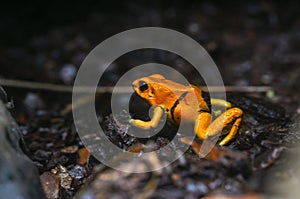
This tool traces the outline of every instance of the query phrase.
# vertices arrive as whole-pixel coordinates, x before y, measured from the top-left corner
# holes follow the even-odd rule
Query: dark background
[[[7,77],[54,82],[59,82],[56,78],[45,75],[49,69],[54,73],[60,70],[65,63],[72,63],[78,68],[83,58],[78,58],[80,52],[83,57],[96,45],[107,38],[121,31],[144,26],[156,26],[174,29],[190,36],[206,48],[220,69],[226,84],[247,86],[248,85],[273,85],[281,91],[287,89],[298,90],[300,85],[296,82],[299,76],[299,50],[300,46],[299,35],[300,20],[298,11],[299,1],[283,1],[279,2],[267,1],[252,1],[234,2],[220,1],[216,2],[210,1],[166,1],[162,2],[154,1],[93,1],[81,2],[61,2],[57,1],[47,2],[10,2],[2,3],[0,10],[0,64],[2,77]],[[166,61],[167,63],[176,67],[176,61]],[[73,59],[82,59],[77,62]]]

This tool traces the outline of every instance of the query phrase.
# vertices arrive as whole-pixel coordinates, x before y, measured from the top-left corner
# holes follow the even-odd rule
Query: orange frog
[[[156,128],[158,125],[160,120],[164,113],[166,113],[169,120],[176,124],[180,122],[195,122],[194,129],[199,139],[203,140],[216,135],[225,127],[232,123],[233,124],[228,134],[220,141],[219,145],[225,145],[235,137],[242,119],[241,117],[244,112],[239,108],[235,107],[231,107],[231,103],[220,99],[211,99],[211,104],[218,106],[224,106],[228,109],[213,121],[211,121],[212,117],[208,106],[202,95],[202,91],[197,87],[193,85],[185,85],[177,83],[167,79],[163,76],[159,74],[155,74],[153,75],[135,80],[132,84],[135,91],[141,98],[145,99],[148,103],[154,107],[154,112],[150,121],[145,121],[137,119],[131,119],[130,123],[135,126],[144,129]]]

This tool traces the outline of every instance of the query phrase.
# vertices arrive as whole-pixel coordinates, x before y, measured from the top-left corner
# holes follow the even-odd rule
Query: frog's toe
[[[128,122],[129,124],[135,126],[135,120],[133,119],[129,119]]]

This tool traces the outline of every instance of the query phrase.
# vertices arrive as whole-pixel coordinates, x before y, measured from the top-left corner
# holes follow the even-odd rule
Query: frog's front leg
[[[150,121],[145,121],[137,119],[131,119],[130,118],[129,123],[135,126],[146,130],[152,128],[156,128],[158,125],[160,120],[163,115],[164,111],[163,107],[159,106],[156,106],[154,109],[153,115]]]
[[[211,123],[211,114],[206,112],[200,112],[196,120],[195,125],[195,131],[198,137],[202,140],[206,139],[207,137],[214,136],[220,132],[223,128],[227,126],[231,123],[234,122],[227,136],[218,144],[223,145],[224,145],[234,138],[238,130],[241,121],[241,117],[243,113],[244,112],[240,109],[235,107],[227,110],[217,118]]]

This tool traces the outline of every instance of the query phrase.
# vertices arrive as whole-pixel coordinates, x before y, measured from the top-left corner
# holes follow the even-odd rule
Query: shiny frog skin
[[[224,106],[228,109],[213,121],[211,121],[212,117],[208,105],[202,96],[202,92],[201,89],[194,85],[185,85],[177,83],[167,79],[163,76],[159,74],[155,74],[150,76],[141,78],[134,81],[132,85],[135,91],[139,96],[147,101],[150,105],[154,107],[154,113],[150,121],[145,121],[137,119],[130,119],[130,123],[134,126],[144,129],[156,128],[163,114],[166,113],[169,120],[176,124],[180,122],[194,122],[194,130],[199,139],[204,140],[209,137],[217,135],[221,130],[232,123],[233,123],[229,132],[219,143],[220,145],[224,145],[231,141],[235,137],[242,119],[243,111],[239,108],[231,106],[231,103],[220,99],[211,99],[211,104],[218,106]]]

